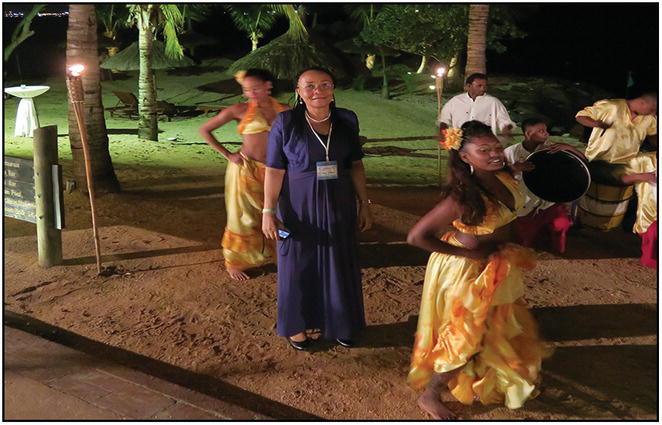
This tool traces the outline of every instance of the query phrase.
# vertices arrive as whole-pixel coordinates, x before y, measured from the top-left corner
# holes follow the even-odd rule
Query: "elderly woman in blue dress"
[[[365,328],[365,322],[360,270],[358,259],[357,227],[362,231],[369,229],[373,223],[366,186],[365,172],[362,161],[363,153],[360,146],[358,121],[354,112],[334,106],[334,77],[326,70],[311,68],[300,73],[296,81],[299,100],[293,110],[279,113],[269,135],[263,216],[263,232],[267,238],[278,240],[278,309],[277,330],[295,350],[307,350],[312,342],[306,333],[318,328],[324,338],[334,340],[343,346],[351,347],[359,332]]]

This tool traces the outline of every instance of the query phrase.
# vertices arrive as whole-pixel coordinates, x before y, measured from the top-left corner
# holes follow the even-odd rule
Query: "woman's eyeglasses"
[[[298,86],[298,89],[299,88],[306,91],[314,91],[316,88],[323,91],[331,89],[334,87],[333,83],[326,82],[318,85],[310,84],[303,86]]]

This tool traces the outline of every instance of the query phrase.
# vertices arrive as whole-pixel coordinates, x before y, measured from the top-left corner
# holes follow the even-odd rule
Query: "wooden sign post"
[[[62,247],[61,230],[64,226],[64,213],[62,191],[61,167],[58,163],[57,138],[57,125],[34,129],[34,159],[30,160],[5,156],[4,161],[4,215],[37,224],[38,264],[43,267],[50,267],[62,263]]]
[[[62,216],[62,202],[55,202],[62,198],[54,196],[54,192],[61,193],[61,176],[54,174],[52,165],[58,163],[57,138],[57,126],[52,125],[47,127],[37,128],[34,132],[34,165],[37,236],[38,240],[38,263],[45,268],[62,263],[62,246],[61,231],[56,227]],[[60,172],[58,166],[56,173]]]

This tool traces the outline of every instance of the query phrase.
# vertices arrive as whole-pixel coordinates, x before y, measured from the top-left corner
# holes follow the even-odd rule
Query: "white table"
[[[35,109],[33,98],[44,93],[51,88],[48,86],[34,86],[20,85],[22,86],[5,88],[4,91],[11,95],[21,98],[18,106],[16,118],[14,136],[32,137],[34,129],[39,128],[39,123],[36,108]]]

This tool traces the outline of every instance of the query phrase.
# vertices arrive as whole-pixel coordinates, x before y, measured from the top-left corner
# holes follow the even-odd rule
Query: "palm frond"
[[[308,38],[308,32],[301,18],[292,4],[275,4],[271,6],[277,13],[282,14],[286,16],[289,22],[289,26],[288,33],[291,33],[292,36],[298,38],[302,40]]]
[[[163,33],[165,41],[165,52],[167,56],[174,58],[183,58],[183,49],[177,37],[178,34],[183,30],[184,18],[178,6],[171,4],[159,4],[159,10],[162,15]]]
[[[242,31],[248,33],[255,32],[261,30],[267,30],[272,27],[276,20],[276,16],[272,13],[272,8],[268,5],[228,4],[224,6],[225,10],[229,13],[236,27]]]
[[[186,3],[181,5],[181,12],[184,19],[189,19],[196,22],[200,21],[206,17],[210,10],[210,6],[203,4],[190,4]]]
[[[230,15],[232,19],[234,24],[240,31],[248,33],[252,32],[254,27],[255,19],[247,12],[242,5],[238,5],[228,4],[229,5],[224,5],[224,7]]]
[[[230,72],[253,68],[267,69],[280,79],[293,79],[299,71],[314,66],[328,69],[340,78],[345,75],[341,60],[323,43],[317,43],[314,39],[310,38],[303,41],[289,31],[270,42],[236,61],[229,68]]]
[[[277,16],[271,5],[260,5],[260,13],[258,17],[258,26],[261,30],[265,31],[271,29],[276,21],[277,20]]]

